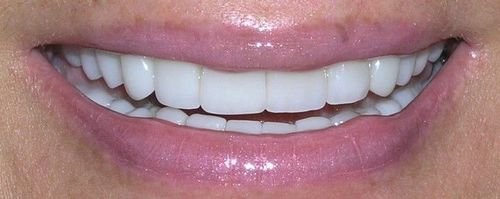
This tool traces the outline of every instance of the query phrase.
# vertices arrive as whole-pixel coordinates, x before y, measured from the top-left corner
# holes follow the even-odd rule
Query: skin
[[[199,187],[195,189],[188,187],[170,187],[164,184],[144,179],[123,171],[105,158],[102,154],[69,129],[61,116],[50,107],[58,105],[40,101],[32,94],[40,91],[26,84],[27,78],[22,53],[40,44],[56,40],[58,35],[78,34],[74,27],[80,27],[87,23],[106,23],[107,17],[120,16],[128,23],[141,23],[145,21],[164,22],[171,24],[189,24],[221,22],[232,25],[239,25],[220,14],[235,12],[256,16],[261,21],[268,21],[280,29],[300,24],[321,24],[324,19],[336,20],[343,24],[348,24],[349,13],[340,8],[376,8],[379,12],[358,12],[367,20],[375,20],[382,17],[381,13],[393,12],[394,5],[385,1],[356,2],[342,1],[337,2],[338,12],[322,9],[322,5],[313,5],[314,14],[308,15],[308,11],[295,12],[303,5],[284,1],[262,1],[244,0],[223,5],[216,1],[204,1],[202,5],[189,1],[179,3],[164,1],[147,2],[140,6],[131,1],[125,1],[119,5],[133,12],[116,12],[115,8],[106,14],[102,11],[113,4],[106,1],[38,1],[34,3],[22,3],[12,0],[4,0],[0,5],[0,93],[1,106],[0,129],[0,198],[68,198],[83,197],[87,198],[162,197],[206,197],[213,196],[236,197],[281,197],[314,198],[318,197],[405,198],[494,198],[500,196],[500,143],[499,123],[500,91],[500,15],[500,0],[466,1],[428,1],[429,5],[440,5],[450,11],[447,15],[450,25],[447,29],[451,35],[460,36],[469,41],[473,41],[480,52],[480,67],[469,71],[451,99],[455,105],[434,120],[435,124],[422,146],[409,157],[374,174],[375,177],[343,183],[264,190],[241,187],[227,187],[216,190]],[[180,14],[190,10],[199,10],[197,14]],[[153,6],[157,8],[149,12],[141,12]],[[323,5],[331,5],[326,0]],[[86,23],[85,17],[91,18]]]

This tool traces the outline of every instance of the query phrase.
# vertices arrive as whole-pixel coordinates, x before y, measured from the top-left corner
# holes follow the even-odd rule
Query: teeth
[[[145,118],[149,118],[153,117],[153,114],[149,109],[145,108],[138,108],[134,110],[127,114],[130,116],[133,117]]]
[[[109,107],[111,103],[114,99],[110,94],[105,91],[101,89],[95,88],[97,89],[92,89],[86,92],[85,93],[86,96],[93,101],[98,104],[105,107]]]
[[[331,126],[331,122],[328,118],[322,117],[310,117],[308,118],[302,119],[295,122],[296,127],[296,131],[301,131],[316,130],[326,128],[330,126]]]
[[[391,93],[391,98],[400,104],[403,108],[407,106],[416,96],[409,88],[399,88],[401,89],[397,89],[392,95]]]
[[[376,108],[372,107],[362,107],[364,108],[360,108],[355,111],[361,115],[380,115],[380,110],[379,112]]]
[[[182,62],[168,61],[156,60],[155,81],[155,93],[159,102],[165,105],[176,108],[187,109],[195,109],[200,106],[199,95],[200,85],[199,81],[201,68],[198,66],[193,64]]]
[[[98,79],[102,77],[102,75],[98,67],[96,59],[95,52],[93,49],[83,48],[85,49],[81,49],[80,59],[81,59],[82,66],[83,70],[86,75],[90,80],[94,80]]]
[[[128,113],[134,110],[135,109],[133,105],[132,105],[127,101],[123,99],[119,99],[112,102],[109,108],[114,111],[119,113],[124,114]]]
[[[344,110],[342,111],[331,118],[331,121],[333,125],[338,126],[358,116],[359,114],[353,111],[349,110]]]
[[[431,62],[436,62],[442,53],[444,49],[444,42],[441,42],[432,47],[428,60]]]
[[[187,118],[186,125],[191,127],[198,128],[215,130],[222,131],[224,130],[226,125],[226,121],[225,119],[220,117],[207,115],[197,114],[193,114]]]
[[[393,90],[396,84],[399,72],[400,58],[395,56],[387,56],[385,57],[381,57],[371,62],[371,75],[370,90],[374,93],[380,96],[385,97],[389,95]]]
[[[296,131],[296,126],[292,124],[276,122],[264,122],[262,125],[262,133],[275,134],[282,134],[294,132]]]
[[[404,57],[401,59],[398,78],[397,81],[397,85],[402,86],[407,84],[410,80],[414,71],[416,58],[414,55],[409,56],[405,57]]]
[[[154,68],[152,60],[143,56],[122,55],[121,58],[123,77],[124,82],[126,90],[128,94],[132,99],[136,100],[140,100],[145,98],[151,94],[154,90],[154,83],[153,79],[154,75]]]
[[[326,79],[325,71],[323,69],[307,72],[268,72],[267,77],[267,111],[276,113],[287,112],[301,112],[320,109],[325,105],[326,99],[327,80]]]
[[[284,134],[296,132],[311,131],[340,125],[361,115],[394,115],[410,104],[422,90],[432,76],[433,70],[426,66],[438,60],[444,49],[444,43],[440,43],[412,55],[386,56],[357,61],[349,61],[328,66],[318,70],[295,72],[263,71],[239,72],[240,73],[218,71],[185,62],[163,60],[133,55],[123,55],[106,51],[84,48],[62,47],[64,57],[71,66],[82,65],[82,69],[89,80],[96,80],[102,77],[109,88],[116,88],[123,84],[129,97],[139,102],[130,102],[125,98],[116,98],[121,90],[96,88],[99,83],[89,83],[78,78],[80,73],[72,73],[65,69],[66,65],[62,64],[60,72],[65,72],[66,78],[91,100],[100,105],[119,113],[142,118],[155,118],[177,124],[196,128],[252,134]],[[264,114],[249,117],[267,117],[267,114],[306,112],[304,115],[315,113],[319,115],[293,121],[283,122],[224,119],[221,115]],[[179,109],[197,109],[201,107],[204,110],[192,110],[187,113],[198,112],[190,115]],[[157,103],[146,98],[155,92]],[[336,106],[322,109],[326,103]],[[198,113],[205,112],[219,116]],[[279,114],[269,115],[271,119]],[[376,95],[368,95],[369,90]],[[165,105],[162,109],[158,103]],[[334,113],[332,107],[339,111]],[[395,90],[396,85],[401,86]]]
[[[205,69],[201,78],[200,99],[202,108],[207,112],[217,114],[244,114],[259,113],[265,110],[266,100],[266,76],[264,72],[231,73],[214,71],[215,70]]]
[[[95,55],[96,53],[96,60],[100,70],[107,85],[111,88],[115,88],[123,84],[122,73],[122,72],[120,60],[120,56],[113,53],[97,50],[96,49]]]
[[[80,51],[80,49],[78,48],[67,46],[66,46],[62,48],[64,56],[66,60],[71,66],[75,66],[76,67],[81,66]]]
[[[430,53],[429,49],[425,49],[417,54],[416,60],[415,67],[413,74],[414,76],[420,74],[424,69],[427,64],[427,62],[429,57],[429,53]]]
[[[239,132],[253,134],[260,134],[262,131],[262,123],[258,121],[242,120],[229,120],[226,125],[225,130],[228,131]]]
[[[328,97],[327,102],[330,104],[341,104],[352,103],[360,100],[366,97],[368,93],[370,86],[370,70],[369,66],[367,62],[347,62],[343,63],[334,65],[327,70],[328,82]]]
[[[178,125],[184,125],[186,122],[186,120],[188,117],[189,116],[182,111],[178,109],[167,107],[165,107],[161,109],[156,113],[156,118],[168,121]]]
[[[154,115],[158,114],[156,113],[162,108],[158,106],[153,106],[149,108],[150,112],[154,114],[152,115]]]
[[[401,111],[402,109],[401,105],[394,100],[390,99],[382,99],[382,100],[376,103],[375,105],[376,109],[380,111],[381,115],[388,116],[388,115],[392,115]]]

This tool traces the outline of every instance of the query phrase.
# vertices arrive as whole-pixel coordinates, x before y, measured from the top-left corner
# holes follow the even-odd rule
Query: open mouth
[[[348,30],[338,26],[332,28],[318,27],[287,29],[250,33],[243,29],[234,30],[230,28],[214,31],[218,25],[198,29],[145,23],[119,25],[101,24],[79,29],[83,33],[50,40],[47,44],[33,49],[27,58],[32,87],[43,91],[40,97],[55,109],[70,129],[85,138],[106,156],[126,171],[171,183],[221,185],[252,185],[268,188],[274,186],[315,182],[328,184],[333,179],[369,174],[373,171],[384,168],[410,152],[432,126],[435,118],[454,104],[449,102],[466,66],[470,66],[472,48],[462,40],[453,38],[437,24],[402,22],[352,25]]]
[[[44,54],[49,55],[52,65],[74,86],[85,96],[99,105],[117,113],[138,118],[154,118],[185,127],[253,134],[285,134],[323,129],[341,125],[355,118],[369,115],[376,116],[390,116],[400,112],[413,101],[440,70],[459,41],[453,40],[439,42],[415,53],[403,55],[390,55],[337,63],[307,71],[265,71],[261,70],[238,72],[222,71],[187,62],[175,61],[137,55],[125,54],[94,49],[69,46],[52,46],[44,48]]]

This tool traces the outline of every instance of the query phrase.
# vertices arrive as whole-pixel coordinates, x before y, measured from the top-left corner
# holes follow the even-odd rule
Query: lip
[[[276,186],[305,183],[328,183],[333,179],[344,180],[354,176],[367,176],[390,165],[416,149],[435,124],[432,121],[454,106],[453,97],[455,89],[465,78],[468,70],[478,64],[472,54],[478,54],[466,44],[462,43],[450,58],[446,65],[415,101],[399,114],[389,117],[359,117],[340,126],[317,131],[278,136],[256,136],[196,129],[178,126],[158,120],[131,118],[115,113],[96,105],[81,94],[69,84],[52,67],[38,51],[31,51],[27,57],[29,86],[40,88],[40,93],[35,94],[43,103],[56,104],[55,110],[73,132],[82,135],[122,168],[138,175],[174,183],[194,184],[205,183],[212,185],[245,185],[270,188]]]
[[[324,23],[316,25],[300,25],[281,27],[277,27],[271,31],[263,31],[257,28],[252,28],[225,23],[211,23],[207,25],[198,24],[190,26],[168,23],[140,22],[132,25],[114,20],[112,24],[94,24],[89,26],[77,27],[76,34],[51,40],[55,43],[81,46],[129,54],[136,54],[164,59],[185,61],[198,64],[219,70],[232,71],[257,70],[309,70],[344,61],[362,59],[386,55],[415,54],[415,50],[427,48],[436,42],[450,37],[450,33],[445,31],[448,26],[446,18],[440,15],[423,16],[419,15],[410,20],[393,16],[387,16],[381,19],[363,19],[347,20],[336,23]]]

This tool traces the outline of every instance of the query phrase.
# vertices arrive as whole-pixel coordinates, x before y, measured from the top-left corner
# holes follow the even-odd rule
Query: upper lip
[[[389,117],[369,117],[359,118],[339,127],[285,136],[253,136],[229,133],[218,133],[210,131],[181,127],[148,119],[129,118],[106,110],[84,99],[68,84],[38,55],[32,55],[28,61],[31,67],[29,72],[33,84],[46,92],[41,95],[58,104],[55,108],[63,114],[64,120],[73,131],[80,133],[111,155],[112,159],[129,169],[156,178],[171,180],[177,183],[190,183],[209,182],[213,185],[230,184],[245,184],[268,187],[291,184],[318,182],[330,182],[335,179],[343,180],[337,176],[367,175],[369,171],[377,169],[399,158],[410,150],[415,143],[432,127],[428,120],[438,115],[443,108],[449,107],[452,103],[447,103],[441,106],[461,79],[461,74],[469,68],[462,65],[471,65],[469,56],[470,50],[465,44],[457,49],[444,70],[435,79],[416,101],[399,114]]]
[[[271,19],[256,20],[250,23],[244,23],[253,17],[251,14],[240,13],[237,17],[227,13],[217,13],[225,16],[222,21],[212,22],[208,24],[200,23],[187,25],[175,23],[167,19],[155,21],[137,21],[132,25],[117,18],[112,18],[112,23],[107,24],[91,23],[87,26],[72,27],[78,34],[67,35],[53,40],[53,43],[71,44],[130,54],[137,54],[171,60],[180,60],[194,63],[220,70],[235,71],[267,69],[268,70],[305,70],[316,68],[343,61],[374,57],[391,54],[395,55],[408,54],[427,47],[436,42],[450,37],[450,33],[443,30],[448,26],[446,18],[439,14],[433,15],[426,15],[410,12],[411,18],[404,18],[390,15],[366,16],[362,14],[336,23],[326,23],[319,25],[305,23],[293,23],[295,19],[285,18],[281,24],[288,24],[262,30],[261,24],[272,23]]]
[[[436,103],[444,100],[459,78],[459,66],[436,78],[444,84],[431,86],[430,90],[424,91],[419,98],[428,98],[432,100],[417,102],[399,115],[386,118],[360,118],[339,128],[322,130],[315,133],[308,132],[289,136],[272,136],[258,137],[231,134],[227,135],[193,129],[178,127],[153,121],[128,118],[103,110],[83,100],[67,85],[60,84],[63,80],[41,67],[30,67],[28,72],[34,84],[49,91],[43,95],[60,103],[60,110],[68,116],[71,128],[107,149],[119,161],[135,169],[177,179],[181,178],[193,181],[217,181],[221,183],[253,183],[257,185],[278,185],[327,179],[339,175],[375,169],[401,156],[429,125],[420,126],[423,120],[437,114]],[[156,22],[147,21],[137,22],[132,26],[117,19],[111,24],[79,25],[72,27],[77,34],[67,35],[50,39],[51,43],[70,44],[130,54],[137,54],[167,59],[188,61],[216,69],[234,71],[265,69],[270,70],[306,70],[342,61],[367,58],[391,54],[409,54],[450,36],[449,32],[444,31],[448,25],[443,15],[431,15],[421,16],[411,12],[409,19],[396,16],[382,16],[366,21],[367,17],[359,16],[354,20],[322,26],[310,26],[304,24],[276,27],[266,31],[256,28],[223,23],[212,23],[206,26],[194,28],[182,27],[160,20]],[[469,61],[466,55],[469,49],[462,46],[458,59],[452,65],[465,64]],[[37,66],[42,65],[39,57],[29,56],[29,64]],[[444,74],[454,81],[444,81]],[[254,166],[253,170],[246,168],[247,163]]]

